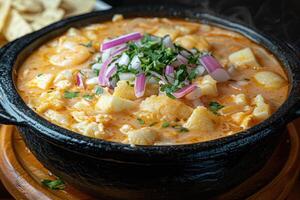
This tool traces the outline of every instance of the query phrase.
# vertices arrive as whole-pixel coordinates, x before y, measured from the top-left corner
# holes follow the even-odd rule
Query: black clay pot
[[[287,122],[297,117],[300,113],[298,101],[299,97],[300,63],[292,48],[253,29],[222,18],[190,9],[157,7],[130,7],[92,13],[67,19],[47,27],[39,31],[21,38],[9,44],[0,51],[0,99],[2,108],[0,110],[0,122],[17,125],[27,145],[36,157],[53,173],[69,183],[92,193],[102,199],[203,199],[211,197],[239,184],[260,169],[268,159],[279,141]],[[40,117],[27,106],[18,94],[14,82],[14,77],[19,66],[29,54],[38,47],[52,38],[58,36],[71,27],[80,27],[93,23],[97,23],[111,19],[114,13],[122,13],[126,18],[131,17],[144,16],[185,18],[227,28],[241,33],[264,46],[276,55],[283,64],[288,75],[290,83],[290,95],[284,104],[268,119],[262,123],[248,130],[228,137],[206,142],[187,145],[167,146],[142,146],[132,147],[128,145],[89,138],[75,133],[55,125]]]

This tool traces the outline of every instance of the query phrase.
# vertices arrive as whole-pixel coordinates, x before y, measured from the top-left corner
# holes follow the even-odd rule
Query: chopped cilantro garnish
[[[166,128],[170,126],[170,123],[169,122],[165,122],[162,124],[162,128]]]
[[[142,125],[146,123],[145,122],[143,119],[139,118],[137,118],[138,122]]]
[[[210,102],[209,105],[209,110],[215,114],[218,114],[218,111],[224,107],[224,105],[219,104],[221,103],[216,102],[212,101],[214,102]]]
[[[91,48],[93,46],[93,42],[91,41],[87,42],[89,43],[81,43],[79,44],[88,48]]]
[[[104,93],[104,91],[102,87],[97,87],[95,90],[95,94],[98,95],[100,95]]]
[[[92,100],[94,96],[92,95],[86,94],[82,96],[84,97],[83,98],[87,100]]]
[[[61,179],[51,180],[45,179],[41,181],[42,184],[52,190],[63,190],[65,188],[65,184]]]
[[[68,99],[72,99],[73,98],[78,97],[79,93],[80,92],[75,92],[65,91],[64,96],[64,98]]]
[[[175,128],[174,129],[178,130],[178,132],[188,132],[190,131],[186,128],[180,125],[176,125],[171,127]]]

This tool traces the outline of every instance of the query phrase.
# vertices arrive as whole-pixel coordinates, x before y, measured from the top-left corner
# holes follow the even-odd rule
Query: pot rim
[[[299,70],[300,63],[293,49],[283,42],[279,40],[266,35],[257,30],[242,23],[227,19],[222,16],[203,11],[175,7],[153,6],[146,7],[136,6],[131,7],[115,8],[105,11],[99,11],[69,18],[46,27],[38,31],[25,36],[11,43],[7,46],[0,62],[0,72],[9,76],[9,78],[0,78],[0,95],[1,103],[4,109],[9,115],[14,116],[21,126],[27,126],[37,131],[36,135],[73,151],[84,152],[94,156],[104,152],[136,154],[144,155],[149,154],[168,155],[176,153],[190,153],[203,151],[203,156],[210,156],[217,154],[225,149],[230,150],[258,141],[270,133],[270,127],[274,128],[284,124],[289,120],[290,112],[297,104],[299,94],[300,68]],[[14,83],[14,75],[17,58],[26,48],[34,49],[40,45],[33,45],[34,42],[39,43],[40,38],[52,38],[60,35],[59,30],[64,30],[68,27],[80,27],[93,23],[85,23],[91,19],[98,19],[99,23],[110,19],[115,13],[122,13],[127,19],[135,16],[152,17],[158,17],[181,18],[193,21],[214,25],[240,33],[256,43],[258,43],[274,54],[284,67],[289,78],[290,86],[290,90],[289,97],[271,117],[259,124],[248,129],[229,136],[209,141],[189,144],[169,145],[141,146],[133,147],[127,144],[96,139],[81,135],[54,124],[41,117],[26,105],[18,93]]]

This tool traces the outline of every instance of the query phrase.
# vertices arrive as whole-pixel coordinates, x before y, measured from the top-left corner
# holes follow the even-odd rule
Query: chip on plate
[[[32,32],[32,28],[31,27],[26,21],[19,13],[18,11],[12,9],[9,14],[8,17],[6,24],[5,22],[5,26],[3,29],[3,34],[9,42],[10,41],[11,41],[22,36],[31,32]]]
[[[66,14],[67,16],[83,14],[83,13],[90,12],[93,8],[95,5],[96,0],[63,0],[62,3],[61,7],[65,10],[66,10]]]
[[[2,31],[3,27],[4,27],[7,20],[7,16],[8,17],[11,5],[11,0],[3,0],[1,1],[0,2],[0,32]]]

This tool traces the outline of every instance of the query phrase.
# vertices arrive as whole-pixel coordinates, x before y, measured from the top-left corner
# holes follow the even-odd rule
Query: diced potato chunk
[[[238,94],[236,95],[232,95],[234,102],[239,105],[248,105],[248,99],[245,94]]]
[[[177,100],[172,99],[166,96],[157,96],[153,95],[153,96],[147,98],[143,101],[142,101],[140,105],[140,109],[137,113],[138,116],[142,118],[146,118],[146,119],[151,121],[155,119],[156,120],[164,120],[173,121],[177,119],[186,119],[190,116],[192,112],[192,108]]]
[[[217,83],[210,75],[205,75],[202,80],[200,79],[195,81],[196,84],[200,87],[202,96],[211,96],[213,97],[218,96]]]
[[[131,100],[134,100],[138,98],[135,96],[134,87],[129,85],[127,82],[128,81],[120,81],[117,83],[117,87],[114,90],[113,96],[117,96],[123,98]],[[159,85],[157,84],[151,84],[149,83],[146,85],[144,97],[150,96],[153,95],[157,95],[159,92]]]
[[[82,100],[77,102],[73,105],[73,109],[74,108],[78,110],[85,110],[91,107],[91,104],[87,101],[83,99]]]
[[[130,131],[133,130],[132,126],[128,125],[129,124],[125,124],[119,129],[121,133],[126,134]]]
[[[238,124],[240,124],[245,116],[246,114],[243,112],[238,112],[236,113],[235,113],[231,115],[232,121]]]
[[[253,125],[253,115],[250,114],[250,115],[245,116],[242,121],[240,125],[240,127],[243,127],[241,128],[246,129]]]
[[[196,108],[195,108],[192,114],[187,121],[183,126],[188,129],[190,130],[204,132],[210,132],[214,131],[218,123],[218,117],[210,111],[205,107],[204,106],[200,106]]]
[[[128,131],[128,140],[130,144],[135,145],[153,145],[156,140],[158,136],[156,131],[153,128],[147,127],[136,130]]]
[[[87,120],[88,117],[86,115],[84,111],[74,111],[72,112],[71,113],[72,117],[78,122],[81,122]]]
[[[209,51],[210,47],[210,46],[205,37],[196,35],[187,35],[180,37],[175,40],[175,43],[187,49],[197,48],[200,51]]]
[[[173,40],[177,39],[175,38],[178,37],[180,33],[180,31],[176,29],[169,27],[171,28],[164,27],[160,27],[154,34],[154,35],[159,37],[163,37],[167,35],[170,35],[171,39]]]
[[[254,102],[256,105],[256,106],[253,111],[253,116],[256,120],[260,120],[261,121],[267,119],[271,114],[271,110],[269,105],[265,103],[264,99],[262,95],[257,95],[254,100]]]
[[[29,81],[29,86],[32,87],[37,87],[41,89],[45,89],[44,90],[49,88],[54,78],[55,77],[51,74],[41,74],[37,75],[30,83]]]
[[[65,80],[72,81],[73,74],[72,70],[64,70],[59,73],[58,74],[55,78],[54,81],[54,83],[56,83],[60,81]]]
[[[271,114],[271,110],[269,105],[265,103],[264,99],[262,95],[257,95],[254,100],[254,102],[256,106],[253,111],[252,116],[253,114],[254,119],[261,121],[267,119]]]
[[[72,84],[70,81],[66,80],[63,80],[59,81],[54,84],[56,88],[60,90],[64,90],[70,88]]]
[[[51,91],[53,92],[43,92],[38,99],[38,103],[37,110],[39,112],[43,112],[47,109],[52,108],[50,109],[58,110],[62,108],[63,108],[64,104],[63,98],[60,92],[56,91]]]
[[[245,48],[241,50],[240,50],[229,55],[229,61],[233,64],[234,64],[237,69],[242,69],[249,68],[258,69],[260,66],[256,60],[255,56],[250,48]]]
[[[103,124],[94,122],[83,121],[73,125],[72,128],[78,131],[82,134],[86,136],[98,138],[102,138],[101,139],[108,135],[108,134],[104,129],[104,128]]]
[[[223,115],[228,115],[239,112],[243,111],[244,107],[243,105],[239,104],[233,104],[235,105],[230,105],[226,106],[219,111],[220,114]]]
[[[111,113],[124,111],[134,109],[136,106],[136,104],[132,101],[122,98],[115,96],[106,95],[102,95],[99,99],[96,105],[96,108],[106,113]]]
[[[50,109],[51,110],[48,110],[44,113],[45,115],[49,120],[57,123],[64,126],[68,126],[69,124],[69,118],[65,115],[58,112]]]
[[[276,89],[281,87],[285,85],[286,84],[286,80],[284,79],[278,74],[274,72],[268,71],[259,71],[261,72],[257,72],[254,76],[254,79],[261,85],[267,88],[269,88]]]
[[[128,84],[127,81],[118,81],[117,85],[114,89],[113,97],[114,96],[116,96],[122,98],[131,100],[135,100],[136,98],[134,90],[134,87]]]

